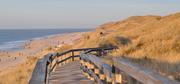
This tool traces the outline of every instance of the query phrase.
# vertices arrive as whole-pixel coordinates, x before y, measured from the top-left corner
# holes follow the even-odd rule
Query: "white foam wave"
[[[0,45],[0,50],[8,50],[19,49],[22,45],[22,44],[26,42],[22,40],[20,41],[15,41],[5,42]]]

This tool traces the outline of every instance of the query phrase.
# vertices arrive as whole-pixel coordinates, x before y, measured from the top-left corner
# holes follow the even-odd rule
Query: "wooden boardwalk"
[[[111,48],[104,49],[98,48],[86,48],[82,49],[74,49],[59,53],[50,53],[44,56],[44,58],[38,60],[29,83],[30,84],[95,84],[93,83],[100,84],[180,84],[179,82],[172,80],[160,75],[159,74],[146,69],[133,63],[123,59],[124,58],[113,57],[112,59],[112,63],[111,65],[106,63],[101,57],[102,56],[106,56],[107,53],[113,49]],[[83,76],[82,72],[83,73],[85,74]],[[93,80],[95,81],[90,81]]]
[[[69,63],[62,66],[57,66],[57,67],[54,72],[52,72],[49,78],[49,84],[94,84],[93,81],[88,80],[82,73],[82,71],[80,69],[80,65],[79,61],[75,61],[70,63]]]

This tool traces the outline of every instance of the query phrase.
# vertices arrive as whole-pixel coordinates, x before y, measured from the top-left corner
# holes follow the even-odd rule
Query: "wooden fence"
[[[102,60],[102,58],[96,56],[91,54],[89,54],[92,51],[88,51],[88,53],[88,55],[86,52],[81,54],[80,56],[81,60],[81,67],[85,76],[91,80],[93,80],[99,84],[180,84],[180,83],[177,82],[166,78],[146,69],[132,63],[119,58],[113,58],[112,61],[113,62],[111,65],[106,63]]]
[[[82,70],[84,75],[91,80],[94,80],[96,83],[101,84],[180,84],[179,82],[173,81],[146,69],[127,61],[119,58],[112,58],[112,64],[109,64],[105,63],[101,57],[102,56],[103,56],[113,49],[115,48],[85,48],[83,49],[74,49],[60,53],[56,53],[48,54],[43,58],[38,60],[34,70],[31,78],[29,82],[29,84],[48,84],[48,78],[50,73],[55,69],[57,65],[63,65],[70,62],[77,60],[80,60]],[[83,50],[83,54],[82,52]]]
[[[51,53],[44,56],[44,58],[38,60],[36,64],[35,68],[32,74],[31,78],[29,82],[29,84],[48,84],[48,78],[50,73],[55,69],[57,65],[61,65],[60,66],[76,60],[79,60],[79,56],[82,51],[86,51],[89,50],[98,52],[96,54],[97,56],[101,56],[104,52],[105,51],[111,50],[115,48],[83,48],[81,49],[74,49],[70,50],[60,53]]]

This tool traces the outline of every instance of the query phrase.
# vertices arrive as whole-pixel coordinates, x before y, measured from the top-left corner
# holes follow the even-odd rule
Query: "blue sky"
[[[0,29],[7,28],[39,28],[94,28],[97,26],[106,22],[121,20],[126,18],[130,16],[139,15],[165,15],[173,13],[180,12],[180,0],[0,0]]]

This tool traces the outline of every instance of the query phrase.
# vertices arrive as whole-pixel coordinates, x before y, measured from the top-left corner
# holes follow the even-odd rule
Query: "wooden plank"
[[[99,69],[102,69],[103,68],[102,64],[103,66],[103,61],[99,58],[94,55],[86,54],[82,54],[82,57],[86,60],[90,61],[96,65]]]
[[[102,66],[103,66],[103,71],[106,76],[110,78],[113,78],[112,67],[109,65],[104,63]]]
[[[116,84],[122,84],[122,76],[120,70],[119,70],[113,66],[114,71],[115,83]]]
[[[98,69],[102,70],[102,72],[106,78],[109,83],[113,81],[114,79],[114,77],[112,71],[112,67],[109,65],[105,63],[104,63],[102,59],[94,55],[88,54],[81,54],[82,59],[88,61],[86,62],[90,62],[95,65]],[[90,74],[95,74],[95,72],[91,72],[91,73],[89,71],[89,75]],[[99,81],[101,79],[99,78],[98,78]],[[96,79],[97,81],[97,78],[95,78]]]
[[[76,52],[79,51],[77,52],[83,51],[90,50],[94,51],[92,50],[96,51],[101,50],[112,50],[116,48],[111,47],[113,48],[86,48],[76,49],[72,49],[64,52],[58,53],[58,56],[64,55],[64,54],[72,52]]]
[[[47,84],[94,84],[94,82],[87,79],[82,73],[79,67],[80,67],[80,65],[79,61],[75,61],[73,62],[66,64],[68,65],[61,66],[57,66],[57,67],[55,71],[56,72],[52,72],[49,78],[49,83]]]
[[[34,70],[32,74],[32,76],[29,82],[29,84],[45,84],[46,80],[46,77],[47,73],[46,75],[47,71],[47,63],[51,55],[52,54],[49,54],[47,55],[43,58],[38,60]]]
[[[103,84],[100,78],[90,69],[84,68],[84,69],[87,73],[93,77],[95,78],[93,79],[97,82],[99,83],[97,84]]]
[[[94,64],[100,69],[103,70],[104,74],[105,74],[110,77],[113,77],[112,71],[112,67],[109,65],[103,62],[102,59],[94,55],[86,54],[82,55],[86,58],[85,59],[90,61]]]
[[[158,74],[148,70],[139,66],[125,60],[118,58],[113,58],[114,66],[120,70],[126,73],[135,79],[141,82],[141,83],[148,84],[180,84],[180,83],[179,83],[175,81],[173,81],[162,76],[158,75]]]

